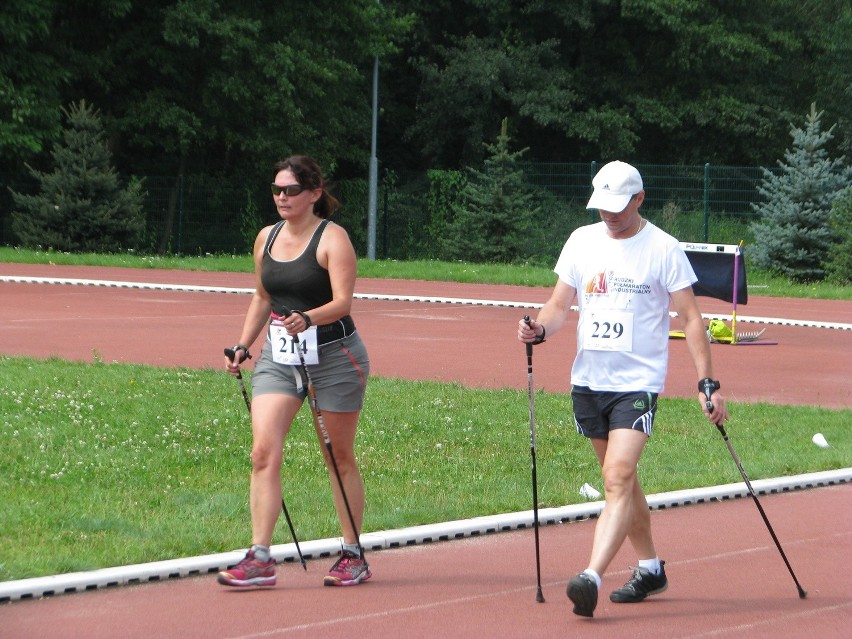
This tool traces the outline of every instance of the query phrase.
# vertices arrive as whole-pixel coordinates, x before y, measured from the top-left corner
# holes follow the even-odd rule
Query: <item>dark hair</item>
[[[310,190],[323,189],[320,197],[314,204],[314,214],[323,219],[329,218],[340,206],[339,201],[327,192],[321,169],[318,163],[313,158],[303,155],[295,155],[274,164],[273,171],[273,178],[281,171],[288,170],[292,172],[299,184]]]

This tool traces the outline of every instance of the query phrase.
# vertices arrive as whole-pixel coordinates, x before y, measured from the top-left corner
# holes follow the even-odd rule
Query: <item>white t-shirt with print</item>
[[[669,316],[670,294],[691,286],[697,279],[688,259],[676,239],[649,222],[635,237],[618,240],[609,237],[604,222],[578,228],[566,241],[554,270],[561,280],[576,289],[580,314],[577,331],[577,355],[572,368],[571,381],[574,386],[588,386],[591,390],[621,392],[644,391],[662,393],[668,365]]]

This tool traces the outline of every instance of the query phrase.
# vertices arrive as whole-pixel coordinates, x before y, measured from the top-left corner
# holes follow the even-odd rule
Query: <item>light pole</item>
[[[379,58],[377,54],[374,61],[373,78],[372,119],[371,154],[369,166],[369,191],[368,214],[368,259],[376,260],[377,213],[377,175],[378,171],[377,146],[378,87],[378,78]]]

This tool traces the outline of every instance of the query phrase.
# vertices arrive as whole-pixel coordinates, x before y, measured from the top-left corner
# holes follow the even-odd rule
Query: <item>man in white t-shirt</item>
[[[609,595],[615,603],[638,602],[669,587],[663,563],[658,557],[652,537],[649,508],[637,474],[637,466],[645,444],[652,431],[658,396],[663,390],[668,362],[669,310],[671,304],[680,318],[699,381],[699,401],[706,416],[713,425],[728,419],[728,412],[713,375],[708,337],[691,285],[698,279],[677,240],[643,218],[639,212],[645,196],[641,175],[633,166],[616,160],[603,166],[593,180],[594,191],[586,207],[599,210],[601,222],[578,228],[567,240],[554,269],[559,279],[548,301],[534,320],[519,322],[518,337],[521,342],[539,344],[563,327],[575,298],[578,304],[577,351],[571,374],[574,417],[578,432],[590,440],[602,468],[606,504],[596,525],[589,567],[568,581],[567,593],[575,614],[591,617],[597,604],[602,575],[627,537],[637,554],[639,564],[626,584]],[[712,412],[702,391],[710,383]]]

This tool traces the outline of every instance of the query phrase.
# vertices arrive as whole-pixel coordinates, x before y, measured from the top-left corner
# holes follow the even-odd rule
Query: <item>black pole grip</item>
[[[225,348],[224,353],[230,360],[235,361],[239,365],[251,358],[247,350],[244,351],[246,356],[238,359],[236,355],[237,349],[231,348]]]
[[[712,380],[708,378],[703,380],[703,391],[705,395],[707,400],[705,403],[706,407],[711,414],[714,408],[711,400],[712,394],[716,388]]]
[[[528,357],[532,357],[532,348],[533,348],[531,343],[526,343],[526,353]],[[531,321],[529,316],[525,315],[523,319],[525,323],[529,326]]]

